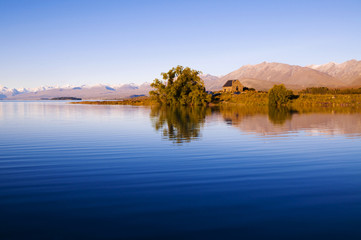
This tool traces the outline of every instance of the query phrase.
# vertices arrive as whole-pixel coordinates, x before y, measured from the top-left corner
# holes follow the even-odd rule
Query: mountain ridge
[[[328,74],[308,67],[304,67],[296,65],[292,65],[281,63],[273,63],[264,62],[259,64],[253,65],[245,65],[238,69],[226,75],[214,82],[208,85],[208,88],[213,90],[222,88],[222,83],[229,79],[239,79],[242,83],[242,79],[255,79],[259,81],[270,82],[280,84],[284,84],[290,88],[300,89],[308,87],[322,87],[322,86],[334,88],[335,87],[345,87],[347,86],[344,82],[340,81],[336,78]],[[246,86],[249,87],[255,87],[253,86]],[[265,89],[258,89],[261,90],[267,90]]]
[[[361,87],[361,62],[354,59],[341,63],[330,62],[325,64],[317,65],[300,66],[274,62],[264,62],[253,65],[245,65],[223,76],[216,76],[209,74],[201,74],[200,77],[204,82],[207,90],[213,91],[222,89],[223,84],[228,80],[233,79],[238,79],[245,86],[259,90],[267,90],[276,84],[285,84],[286,87],[295,90],[310,87],[325,87],[334,88]],[[150,83],[146,82],[141,84],[133,84],[135,83],[112,85],[101,84],[93,85],[83,85],[77,86],[67,85],[62,87],[56,86],[44,86],[36,88],[17,88],[10,89],[4,86],[0,85],[0,99],[17,100],[32,100],[59,97],[77,97],[85,99],[116,99],[129,97],[133,95],[147,95],[151,89]]]
[[[308,67],[319,71],[327,74],[340,80],[349,85],[351,84],[352,85],[355,80],[361,77],[361,61],[358,61],[354,59],[341,63],[330,62],[322,65],[309,65]]]

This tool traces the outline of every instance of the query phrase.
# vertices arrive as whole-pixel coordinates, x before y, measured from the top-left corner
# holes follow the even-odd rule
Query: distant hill
[[[273,84],[285,84],[288,88],[299,89],[316,86],[335,87],[344,87],[347,85],[336,78],[327,74],[311,68],[279,63],[270,63],[264,62],[256,65],[246,65],[228,74],[209,84],[208,88],[212,90],[220,89],[227,80],[232,79],[239,79],[242,83],[242,78],[245,85],[248,84],[247,87],[252,87],[261,90],[266,90],[273,86]]]
[[[219,77],[208,74],[203,74],[199,76],[201,77],[202,81],[203,80],[205,85],[207,89],[209,89],[209,85],[210,86],[215,82],[219,80]]]
[[[350,86],[355,85],[361,86],[361,82],[359,80],[361,77],[361,61],[354,60],[350,60],[340,64],[332,62],[326,64],[320,65],[312,65],[308,66],[308,67],[318,71],[329,75],[337,79],[346,85]]]
[[[359,78],[354,79],[354,81],[350,83],[350,86],[355,87],[361,87],[361,77],[357,77]]]

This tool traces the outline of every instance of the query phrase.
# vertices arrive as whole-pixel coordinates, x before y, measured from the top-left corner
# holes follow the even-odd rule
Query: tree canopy
[[[274,86],[269,92],[269,104],[272,105],[282,105],[288,103],[291,99],[293,95],[293,93],[291,90],[287,90],[285,86],[282,84],[280,85],[274,85]]]
[[[168,105],[203,105],[211,101],[211,97],[205,90],[204,84],[201,78],[199,77],[200,71],[194,70],[188,67],[177,66],[171,69],[166,73],[162,73],[163,80],[155,79],[151,85],[154,90],[150,91],[150,95],[160,103]]]

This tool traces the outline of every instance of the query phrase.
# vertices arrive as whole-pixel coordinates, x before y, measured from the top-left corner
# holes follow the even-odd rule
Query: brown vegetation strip
[[[300,94],[298,98],[290,101],[286,106],[295,107],[309,106],[320,107],[351,107],[349,106],[360,107],[361,105],[361,94],[341,94],[337,95],[327,94]],[[213,99],[211,105],[239,105],[260,106],[264,106],[268,105],[268,93],[247,92],[249,93],[235,94],[222,94],[215,99]],[[122,100],[108,101],[93,101],[71,102],[74,104],[82,104],[105,105],[153,105],[157,103],[149,97],[142,97],[136,98]]]

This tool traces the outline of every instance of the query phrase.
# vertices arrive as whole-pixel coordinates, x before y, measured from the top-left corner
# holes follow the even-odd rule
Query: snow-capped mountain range
[[[361,87],[361,61],[353,60],[342,63],[336,63],[332,62],[321,65],[310,65],[305,67],[280,63],[274,63],[265,62],[254,65],[246,65],[226,75],[218,77],[209,74],[201,75],[207,90],[220,90],[226,81],[232,79],[238,79],[245,86],[261,90],[268,90],[276,84],[284,84],[291,89],[301,89],[309,87],[318,87],[343,88],[351,87],[356,88]],[[129,97],[133,95],[147,95],[151,89],[150,83],[144,83],[139,85],[135,84],[106,85],[102,84],[95,85],[69,86],[45,86],[33,89],[22,88],[18,89],[10,89],[0,85],[0,99],[13,100],[28,100],[49,99],[57,97],[76,97],[86,99],[116,99]]]
[[[4,86],[0,86],[0,99],[13,100],[30,100],[49,99],[57,97],[77,97],[85,99],[115,99],[129,97],[133,95],[143,95],[147,94],[150,90],[150,83],[145,83],[140,85],[134,84],[106,85],[102,84],[92,85],[70,86],[72,85],[62,86],[44,86],[37,88],[30,89],[25,88],[17,89],[10,89]]]

